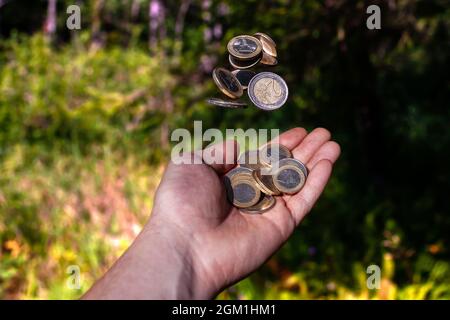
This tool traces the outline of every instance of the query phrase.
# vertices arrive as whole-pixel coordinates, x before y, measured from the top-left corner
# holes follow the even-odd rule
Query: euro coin
[[[276,44],[275,43],[268,35],[264,34],[255,34],[255,36],[261,43],[263,52],[264,52],[273,57],[276,58],[277,56]]]
[[[264,52],[260,61],[260,63],[266,65],[273,66],[277,65],[278,62],[276,58],[270,55],[265,52]]]
[[[249,60],[239,60],[235,58],[231,55],[229,55],[229,61],[231,66],[236,69],[247,69],[256,66],[260,61],[262,56],[260,55],[253,59]]]
[[[232,180],[235,175],[241,173],[245,173],[249,175],[253,174],[252,173],[252,170],[248,168],[242,167],[236,167],[224,174],[223,181],[225,186],[227,197],[230,201],[231,202],[233,203],[233,193]]]
[[[260,160],[263,164],[268,165],[274,164],[275,163],[279,163],[280,160],[287,158],[292,158],[292,154],[290,150],[286,147],[280,144],[273,143],[269,143],[264,146],[260,149]]]
[[[258,56],[262,51],[262,45],[260,41],[255,37],[247,35],[240,35],[231,39],[228,43],[227,48],[229,53],[234,57],[241,60],[249,60],[254,58]]]
[[[251,213],[255,214],[258,213],[262,213],[271,209],[276,203],[276,201],[274,197],[269,195],[264,195],[258,203],[253,206],[243,209],[240,210],[245,213]]]
[[[219,107],[228,108],[232,108],[236,109],[237,108],[246,108],[247,106],[248,105],[244,102],[239,100],[225,100],[217,98],[209,98],[205,101],[209,104],[214,105]]]
[[[307,178],[309,172],[308,171],[307,167],[300,161],[291,157],[287,157],[283,159],[281,159],[278,163],[278,167],[279,167],[287,165],[291,165],[296,166],[303,171],[304,174]]]
[[[248,168],[238,166],[240,167],[236,167],[226,173],[225,178],[226,178],[231,181],[232,178],[237,174],[241,173],[245,173],[250,175],[252,174],[252,170]]]
[[[301,190],[304,185],[306,180],[306,176],[304,173],[304,171],[295,165],[281,165],[273,177],[273,182],[277,189],[284,193],[289,194],[294,194]]]
[[[236,76],[236,77],[241,84],[242,88],[246,90],[250,81],[256,74],[255,72],[248,70],[235,70],[231,72]]]
[[[265,39],[266,41],[270,43],[275,47],[276,47],[276,43],[275,42],[268,34],[260,32],[256,33],[253,35],[261,41],[261,39]]]
[[[257,169],[252,172],[252,175],[261,191],[269,195],[280,195],[281,193],[277,188],[274,183],[273,180],[273,176],[270,174],[264,174],[261,169]]]
[[[248,88],[248,95],[253,104],[259,108],[265,110],[269,111],[277,109],[283,106],[287,100],[288,96],[288,88],[286,83],[281,77],[274,73],[268,72],[262,72],[256,75],[250,82]]]
[[[258,169],[263,166],[261,162],[260,163],[259,151],[257,150],[252,150],[242,153],[239,157],[237,163],[242,167],[248,168],[253,170]]]
[[[256,204],[259,200],[261,196],[261,192],[256,183],[251,175],[241,173],[237,173],[231,180],[232,194],[232,199],[229,200],[237,207],[240,208],[245,208],[250,207]]]
[[[230,71],[223,68],[215,68],[212,73],[214,81],[220,90],[226,95],[231,98],[237,98],[243,95],[243,89],[240,83],[234,75]]]

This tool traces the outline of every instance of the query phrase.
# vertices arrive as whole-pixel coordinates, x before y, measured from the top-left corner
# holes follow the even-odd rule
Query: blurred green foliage
[[[150,1],[159,4],[157,29],[149,28],[149,1],[92,1],[78,1],[82,9],[82,30],[69,32],[65,27],[65,7],[73,1],[58,1],[55,33],[43,27],[49,1],[10,1],[0,6],[0,298],[78,298],[113,262],[131,242],[150,213],[153,195],[168,157],[170,131],[179,127],[192,129],[194,120],[202,120],[204,128],[254,128],[327,127],[341,145],[343,153],[322,199],[289,242],[256,273],[221,294],[218,298],[333,299],[435,299],[450,298],[450,265],[449,261],[450,207],[447,194],[450,189],[449,78],[449,9],[445,1],[248,1]],[[211,67],[226,64],[226,41],[234,35],[258,31],[269,33],[278,43],[279,65],[273,69],[287,80],[291,97],[283,109],[270,113],[251,108],[243,110],[221,110],[205,105],[204,98],[218,93],[210,78]],[[373,2],[381,6],[382,30],[367,30],[365,8]],[[366,268],[372,264],[380,265],[382,272],[381,290],[368,290]],[[67,266],[78,264],[82,271],[82,289],[68,289]]]

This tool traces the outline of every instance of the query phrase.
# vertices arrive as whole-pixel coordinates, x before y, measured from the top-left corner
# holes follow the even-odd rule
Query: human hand
[[[304,188],[297,194],[277,197],[276,205],[270,210],[261,214],[246,214],[231,205],[227,200],[221,176],[235,166],[225,164],[169,165],[159,188],[155,201],[155,208],[150,223],[171,225],[177,235],[183,238],[182,242],[189,245],[190,259],[197,278],[195,286],[209,298],[225,287],[243,278],[262,264],[287,240],[297,226],[311,209],[321,194],[331,174],[332,166],[339,156],[340,150],[339,145],[330,139],[330,134],[327,130],[319,128],[308,134],[302,127],[285,132],[279,138],[279,142],[291,150],[294,157],[306,164],[310,172]],[[236,150],[235,141],[228,141],[223,144],[213,146],[215,152],[225,159],[227,150]]]
[[[340,155],[340,147],[336,142],[330,141],[331,135],[326,129],[318,128],[308,134],[304,128],[296,128],[281,134],[278,142],[290,149],[294,157],[304,163],[310,171],[306,182],[300,193],[277,197],[276,205],[268,211],[261,214],[246,214],[234,207],[227,201],[222,176],[236,165],[230,164],[169,164],[156,194],[151,218],[133,244],[110,271],[86,294],[85,298],[118,299],[126,298],[149,299],[179,299],[199,299],[212,298],[224,288],[238,281],[259,267],[286,241],[320,196],[331,174],[333,164]],[[218,158],[226,159],[226,152],[232,150],[237,154],[237,145],[233,140],[213,146],[208,151],[213,151]]]

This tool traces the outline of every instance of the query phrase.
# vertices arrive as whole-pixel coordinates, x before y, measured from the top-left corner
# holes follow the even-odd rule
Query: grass
[[[24,146],[16,146],[0,165],[2,175],[0,187],[0,241],[3,245],[0,257],[0,295],[4,298],[77,298],[103,273],[128,246],[138,233],[151,212],[152,196],[159,181],[163,168],[149,165],[131,155],[125,159],[111,153],[106,149],[100,149],[97,153],[82,157],[55,152],[50,156],[51,160],[34,157],[30,159]],[[70,278],[66,271],[70,265],[79,265],[82,278],[80,290],[73,290],[66,285]]]

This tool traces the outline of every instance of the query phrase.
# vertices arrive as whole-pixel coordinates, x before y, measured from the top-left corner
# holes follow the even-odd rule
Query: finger
[[[286,147],[290,150],[292,150],[300,144],[307,135],[307,131],[303,128],[298,127],[289,130],[283,133],[271,141],[271,142],[275,142],[280,144]]]
[[[207,164],[214,169],[217,173],[221,174],[226,172],[233,168],[236,164],[237,156],[239,152],[239,147],[238,143],[234,140],[226,140],[226,141],[215,144],[208,147],[202,151],[203,162]]]
[[[319,148],[319,149],[312,157],[309,161],[307,165],[309,168],[313,168],[319,161],[324,159],[329,160],[333,165],[338,158],[339,158],[341,151],[339,144],[334,141],[329,141],[325,143]]]
[[[298,225],[304,217],[311,209],[323,191],[330,177],[332,170],[332,164],[328,159],[323,159],[316,164],[311,171],[302,190],[287,201],[287,206],[291,211],[295,221],[296,225]]]
[[[331,135],[329,131],[323,128],[315,128],[311,133],[306,136],[303,140],[293,151],[293,157],[301,161],[306,164],[325,142],[330,141]]]

